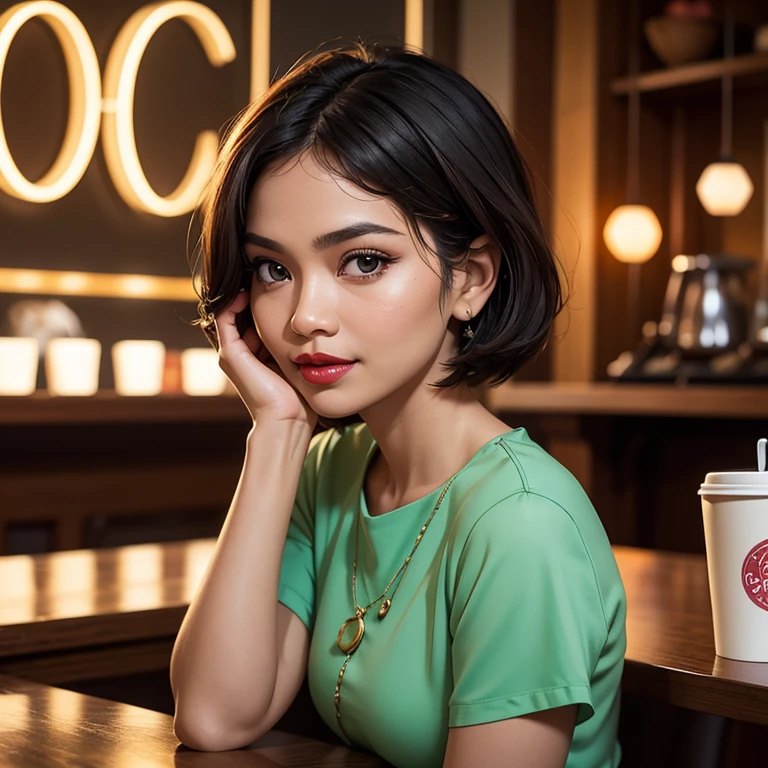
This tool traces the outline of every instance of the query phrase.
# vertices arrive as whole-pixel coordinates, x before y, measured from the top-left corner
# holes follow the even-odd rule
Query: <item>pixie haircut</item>
[[[545,347],[555,317],[564,306],[555,258],[534,205],[527,170],[507,128],[487,99],[462,76],[424,55],[359,43],[319,53],[301,61],[235,118],[225,133],[222,151],[197,215],[201,230],[193,267],[200,325],[214,346],[218,346],[211,318],[232,301],[248,280],[242,249],[248,198],[259,176],[309,152],[323,168],[371,194],[390,199],[398,207],[416,241],[433,252],[439,261],[443,299],[452,284],[454,271],[465,266],[472,241],[483,233],[491,237],[501,252],[500,270],[495,288],[479,314],[471,320],[473,338],[462,340],[458,352],[445,366],[449,374],[434,386],[502,384]],[[425,228],[435,242],[431,249],[419,228]],[[252,317],[238,317],[241,332]]]

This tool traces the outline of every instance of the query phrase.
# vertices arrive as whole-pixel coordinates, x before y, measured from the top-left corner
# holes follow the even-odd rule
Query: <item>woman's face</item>
[[[330,175],[308,154],[273,173],[265,173],[256,184],[249,199],[244,248],[247,259],[256,265],[251,290],[251,307],[257,332],[291,384],[301,393],[316,413],[329,418],[342,418],[384,402],[402,403],[401,395],[415,400],[432,390],[427,385],[445,376],[446,370],[439,365],[457,352],[456,332],[446,332],[454,300],[461,286],[461,273],[457,272],[442,312],[440,305],[441,280],[438,259],[423,252],[409,233],[404,218],[390,201],[372,196],[346,180]],[[323,354],[348,362],[313,361],[302,366],[297,357]]]

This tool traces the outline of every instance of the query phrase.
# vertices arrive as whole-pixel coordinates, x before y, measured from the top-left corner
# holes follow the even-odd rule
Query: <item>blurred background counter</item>
[[[205,397],[162,395],[155,397],[121,397],[107,390],[90,397],[74,398],[51,397],[41,392],[26,398],[0,397],[0,554],[14,554],[97,547],[218,535],[239,477],[251,418],[239,398],[232,395]]]
[[[250,417],[237,395],[199,397],[166,394],[152,398],[124,397],[102,390],[93,397],[73,398],[52,397],[41,392],[26,398],[0,397],[0,537],[2,555],[122,545],[217,535],[239,478]],[[572,472],[588,492],[614,544],[701,553],[705,552],[698,489],[706,471],[754,468],[756,439],[768,435],[768,391],[761,387],[639,385],[604,382],[512,382],[482,393],[488,406],[512,427],[520,426]]]

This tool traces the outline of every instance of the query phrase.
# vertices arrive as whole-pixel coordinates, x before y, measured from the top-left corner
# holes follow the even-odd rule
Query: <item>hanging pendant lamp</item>
[[[616,259],[624,263],[637,264],[646,262],[658,251],[662,238],[662,229],[657,216],[651,208],[640,203],[639,182],[640,110],[640,93],[635,86],[630,92],[629,97],[627,128],[628,132],[627,149],[627,203],[614,209],[606,220],[603,230],[603,238],[608,249]],[[637,31],[639,27],[639,9],[637,0],[633,0],[630,16],[630,38],[633,42],[629,46],[629,76],[636,77],[639,69],[639,53],[637,41]]]
[[[735,216],[742,212],[752,197],[754,186],[745,168],[732,159],[733,107],[733,76],[728,74],[722,77],[721,134],[721,157],[719,161],[709,164],[702,173],[696,185],[696,193],[702,205],[709,214],[715,216]],[[726,0],[724,34],[725,46],[724,57],[727,61],[734,56],[734,16],[732,0]]]

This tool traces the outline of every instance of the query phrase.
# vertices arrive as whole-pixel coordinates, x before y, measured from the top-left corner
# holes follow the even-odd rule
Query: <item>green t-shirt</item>
[[[578,704],[577,721],[566,768],[615,768],[621,757],[617,734],[625,639],[625,594],[613,553],[599,518],[581,486],[567,470],[518,427],[484,445],[457,475],[405,572],[387,616],[380,622],[375,605],[366,616],[364,638],[345,669],[340,700],[343,728],[356,747],[372,751],[399,768],[428,768],[442,766],[450,727],[486,723],[570,704]],[[336,721],[334,690],[345,656],[335,644],[341,624],[354,614],[351,586],[356,516],[360,516],[357,597],[362,607],[381,594],[410,551],[443,488],[382,516],[368,515],[362,482],[377,445],[365,423],[330,431],[314,436],[302,471],[282,562],[278,599],[304,622],[312,635],[307,676],[312,699],[324,721],[343,738]]]

